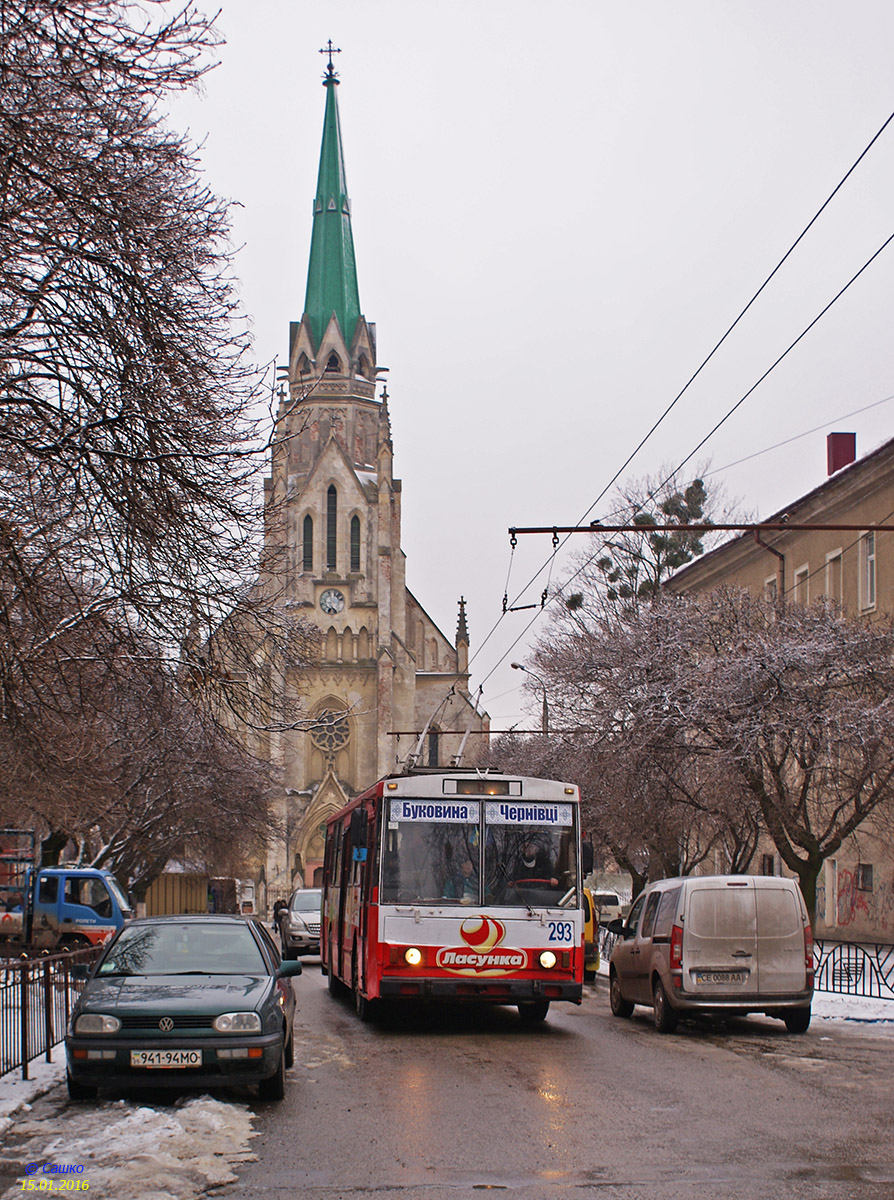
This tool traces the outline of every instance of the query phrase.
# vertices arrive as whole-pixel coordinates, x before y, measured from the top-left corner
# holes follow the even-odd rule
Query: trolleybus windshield
[[[441,905],[562,906],[577,906],[577,836],[573,805],[492,801],[476,801],[401,797],[387,801],[387,817],[382,842],[382,871],[380,898],[383,903],[428,903]]]

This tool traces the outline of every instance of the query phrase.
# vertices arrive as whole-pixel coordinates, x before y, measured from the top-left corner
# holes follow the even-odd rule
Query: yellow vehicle
[[[593,894],[589,888],[583,888],[584,928],[584,981],[591,981],[595,979],[600,964],[598,940],[598,915],[594,902]]]

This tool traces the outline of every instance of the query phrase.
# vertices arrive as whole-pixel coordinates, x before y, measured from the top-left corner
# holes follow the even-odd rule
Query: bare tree
[[[27,596],[32,618],[40,614],[40,575],[49,558],[61,577],[86,582],[94,606],[103,603],[168,647],[219,628],[227,612],[258,612],[260,592],[252,589],[260,547],[258,376],[246,358],[249,337],[232,288],[227,207],[202,184],[195,152],[186,139],[166,129],[159,114],[165,95],[198,84],[218,39],[211,24],[189,4],[176,13],[158,0],[138,4],[125,0],[0,0],[0,398],[0,604],[11,610]],[[45,637],[57,636],[50,610],[44,614]],[[6,624],[11,652],[16,645],[12,623]]]
[[[649,853],[649,830],[664,831],[691,857],[691,844],[681,840],[681,807],[696,817],[698,853],[708,844],[721,848],[732,868],[749,864],[760,829],[769,833],[784,863],[798,878],[811,914],[815,912],[817,878],[823,864],[868,818],[890,808],[894,786],[894,628],[888,621],[870,624],[845,618],[829,603],[778,610],[744,593],[722,592],[704,596],[668,597],[636,609],[606,605],[597,621],[593,610],[559,615],[534,658],[561,728],[581,730],[568,738],[580,760],[579,778],[590,778],[596,795],[599,769],[610,779],[603,808],[628,833],[641,854]]]
[[[56,860],[66,846],[82,862],[110,867],[129,886],[141,893],[172,856],[210,863],[222,853],[231,858],[256,853],[275,830],[264,801],[270,784],[267,771],[198,706],[182,695],[176,676],[150,651],[136,656],[134,643],[121,644],[120,629],[111,625],[102,654],[78,657],[70,640],[67,660],[56,655],[48,665],[45,690],[36,671],[29,679],[29,692],[42,689],[22,737],[0,736],[0,820],[13,825],[26,820],[41,834],[45,861]],[[92,652],[100,642],[97,630],[88,638]]]

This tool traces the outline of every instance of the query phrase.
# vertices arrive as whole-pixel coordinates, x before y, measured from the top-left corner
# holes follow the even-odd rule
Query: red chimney
[[[856,455],[856,433],[834,432],[827,435],[827,474],[831,475],[845,466],[855,461]]]

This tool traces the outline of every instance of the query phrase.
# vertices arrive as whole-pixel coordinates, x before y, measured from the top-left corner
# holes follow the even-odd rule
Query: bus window
[[[475,819],[463,822],[422,817],[389,821],[384,831],[381,894],[383,902],[409,903],[422,901],[452,904],[480,904],[480,849],[478,806],[464,803],[463,807]],[[438,810],[436,805],[417,805],[420,811]],[[405,803],[404,810],[410,810],[413,806]]]

